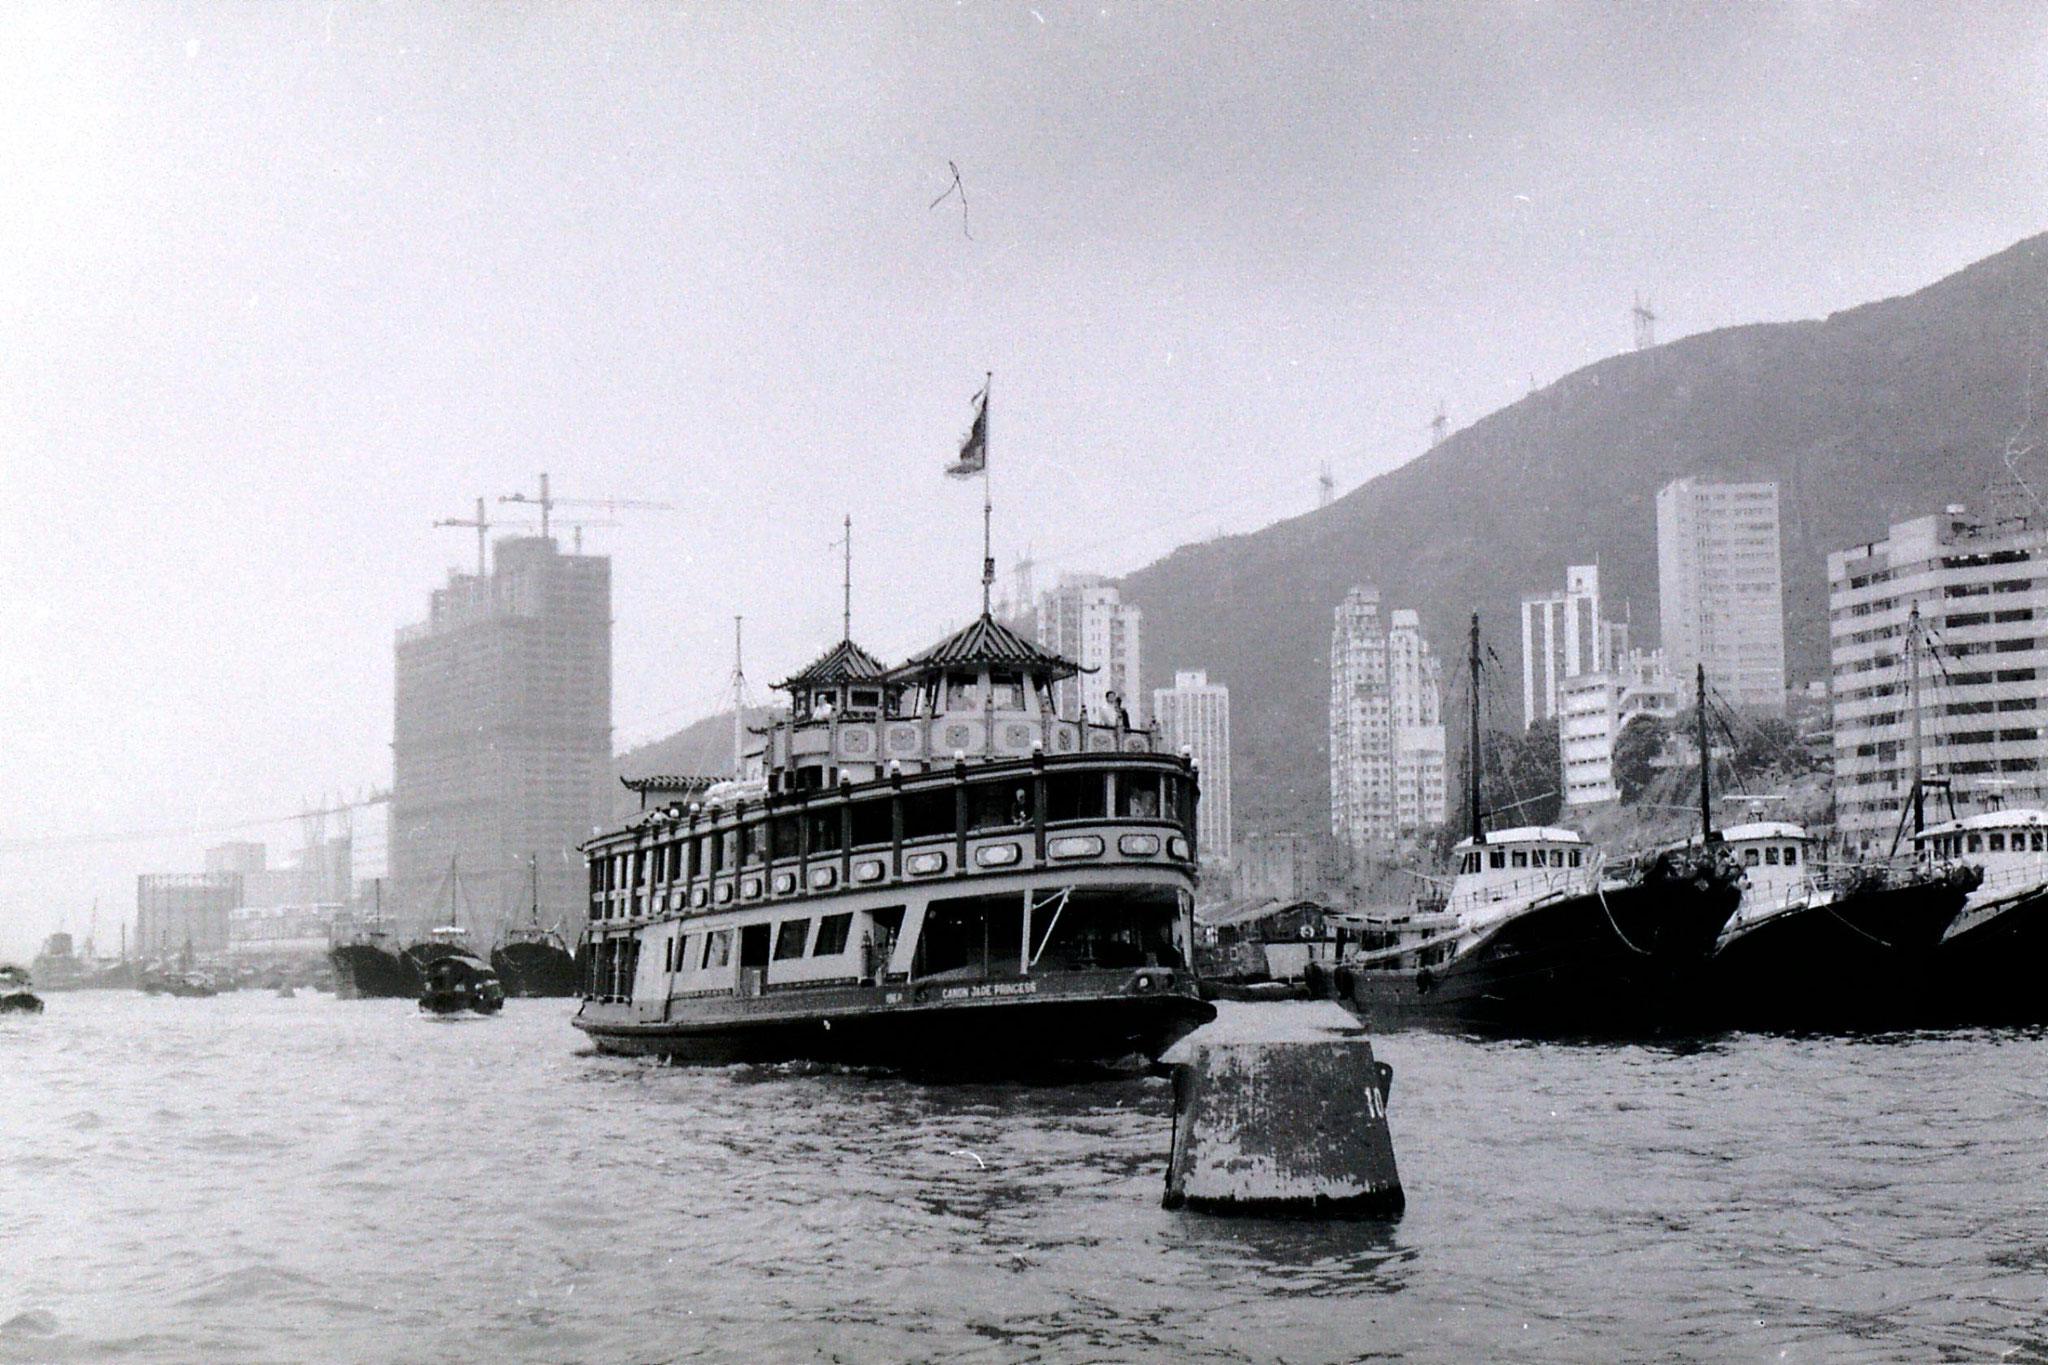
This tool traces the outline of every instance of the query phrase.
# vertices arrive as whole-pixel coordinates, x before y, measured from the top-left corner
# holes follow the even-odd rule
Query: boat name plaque
[[[968,986],[956,986],[943,989],[940,998],[946,1000],[981,999],[1035,995],[1039,982],[1032,980],[1015,982],[999,982]]]

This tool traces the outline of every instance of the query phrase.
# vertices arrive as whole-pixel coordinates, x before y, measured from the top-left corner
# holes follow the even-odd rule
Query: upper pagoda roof
[[[812,663],[792,676],[773,685],[776,689],[791,690],[848,682],[881,681],[889,671],[880,661],[850,639],[843,639]]]
[[[1043,649],[985,614],[967,627],[907,661],[891,673],[891,677],[905,679],[922,676],[941,669],[978,665],[990,665],[1049,675],[1055,679],[1070,677],[1084,670],[1076,662]]]

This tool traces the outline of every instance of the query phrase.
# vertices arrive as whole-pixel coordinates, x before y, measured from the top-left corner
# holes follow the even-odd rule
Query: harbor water
[[[694,1070],[597,1056],[567,1021],[574,1002],[513,1000],[497,1018],[425,1019],[407,1002],[238,994],[199,1000],[92,992],[52,996],[42,1017],[0,1019],[0,1361],[900,1361],[2048,1361],[2048,1033],[1976,1032],[1856,1040],[1734,1036],[1684,1048],[1497,1043],[1402,1033],[1375,1042],[1395,1071],[1390,1114],[1409,1211],[1394,1225],[1241,1223],[1161,1210],[1171,1087],[1143,1075],[1035,1085],[941,1085],[797,1067]]]

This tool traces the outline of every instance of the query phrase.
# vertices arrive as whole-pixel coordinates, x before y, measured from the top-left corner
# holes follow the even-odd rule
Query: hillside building
[[[1397,610],[1390,621],[1382,616],[1379,590],[1358,585],[1335,610],[1330,654],[1331,684],[1329,723],[1332,834],[1356,858],[1375,845],[1388,845],[1443,821],[1445,813],[1444,734],[1441,722],[1440,668],[1422,638],[1416,612]]]
[[[1943,513],[1892,525],[1887,539],[1828,555],[1835,800],[1838,829],[1853,846],[1883,852],[1898,829],[1913,788],[1913,711],[1919,710],[1923,777],[1945,779],[1961,814],[2042,804],[2048,793],[2042,767],[2042,713],[2048,706],[2048,523],[2037,517],[1981,522],[1956,505]],[[1915,608],[1924,634],[1917,673],[1906,647]],[[1928,820],[1946,818],[1946,800],[1927,810]]]
[[[1227,687],[1209,683],[1205,671],[1177,671],[1174,687],[1153,690],[1153,716],[1169,753],[1187,749],[1199,767],[1199,798],[1197,820],[1197,849],[1200,862],[1216,867],[1229,868],[1232,851],[1230,740],[1230,697]]]
[[[1564,590],[1525,596],[1522,600],[1522,676],[1525,731],[1540,721],[1559,716],[1562,684],[1580,675],[1605,672],[1627,648],[1627,625],[1606,621],[1601,610],[1598,565],[1567,566]]]
[[[1085,671],[1055,684],[1055,704],[1060,714],[1107,724],[1116,721],[1118,700],[1134,727],[1145,724],[1140,681],[1142,610],[1121,602],[1119,590],[1099,575],[1063,574],[1056,587],[1042,594],[1037,605],[1036,642],[1052,653],[1078,662]]]
[[[1657,494],[1659,586],[1664,651],[1672,674],[1680,679],[1693,676],[1696,664],[1704,664],[1708,685],[1733,705],[1782,715],[1785,702],[1785,657],[1778,487],[1774,482],[1724,484],[1678,479]]]
[[[432,594],[427,621],[401,630],[397,638],[393,770],[385,909],[398,915],[402,931],[443,920],[451,900],[451,869],[461,889],[459,912],[484,924],[525,916],[529,900],[529,859],[537,859],[541,922],[563,921],[571,935],[581,923],[586,896],[581,844],[612,812],[610,563],[606,557],[561,553],[549,537],[516,537],[497,541],[489,575],[451,573],[447,585]]]
[[[1682,692],[1665,666],[1662,651],[1628,651],[1606,668],[1569,677],[1560,685],[1558,719],[1564,788],[1563,803],[1567,806],[1585,806],[1618,800],[1620,792],[1614,769],[1615,744],[1624,728],[1639,715],[1667,722],[1676,718],[1682,706]]]

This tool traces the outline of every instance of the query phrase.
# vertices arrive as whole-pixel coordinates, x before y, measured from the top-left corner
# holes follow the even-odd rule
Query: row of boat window
[[[1972,832],[1945,836],[1928,841],[1934,856],[1942,858],[1954,858],[1967,853],[1994,852],[2048,852],[2048,834],[2040,830],[2006,832],[2002,831]]]
[[[807,917],[784,920],[777,923],[771,957],[777,961],[801,959],[807,954],[812,957],[835,957],[845,950],[854,916],[849,912],[820,917],[815,938],[811,933],[812,920]],[[730,965],[733,929],[717,929],[702,935],[684,934],[666,940],[664,969],[667,973],[718,969]]]
[[[590,865],[591,894],[717,875],[729,869],[840,852],[843,848],[886,847],[894,841],[893,801],[900,800],[903,838],[906,842],[1030,826],[1035,815],[1032,779],[1025,777],[881,796],[769,816],[720,831],[682,837],[653,848],[593,860]],[[1049,775],[1044,779],[1047,824],[1108,817],[1148,819],[1167,812],[1182,824],[1189,824],[1192,786],[1176,775],[1109,771]]]
[[[1799,864],[1799,850],[1797,845],[1749,847],[1743,851],[1743,862],[1745,866],[1752,867],[1763,865],[1795,866]]]
[[[974,976],[1022,975],[1037,965],[1060,970],[1117,969],[1144,966],[1184,967],[1186,959],[1180,937],[1181,893],[1173,886],[1086,887],[935,899],[927,908],[911,974],[922,977],[962,973]],[[665,973],[716,971],[732,967],[737,947],[744,967],[763,968],[768,962],[835,957],[847,951],[854,915],[845,912],[818,916],[814,935],[810,916],[787,919],[770,924],[744,926],[754,937],[740,943],[733,927],[664,938]],[[586,987],[598,999],[631,1000],[641,941],[635,934],[597,942]],[[907,908],[901,905],[867,911],[873,928],[864,947],[863,978],[886,960]]]
[[[1495,869],[1509,868],[1578,867],[1582,865],[1583,849],[1523,850],[1489,849],[1484,851],[1486,868]],[[1476,873],[1482,870],[1482,850],[1473,850],[1465,853],[1460,870],[1464,873]]]

